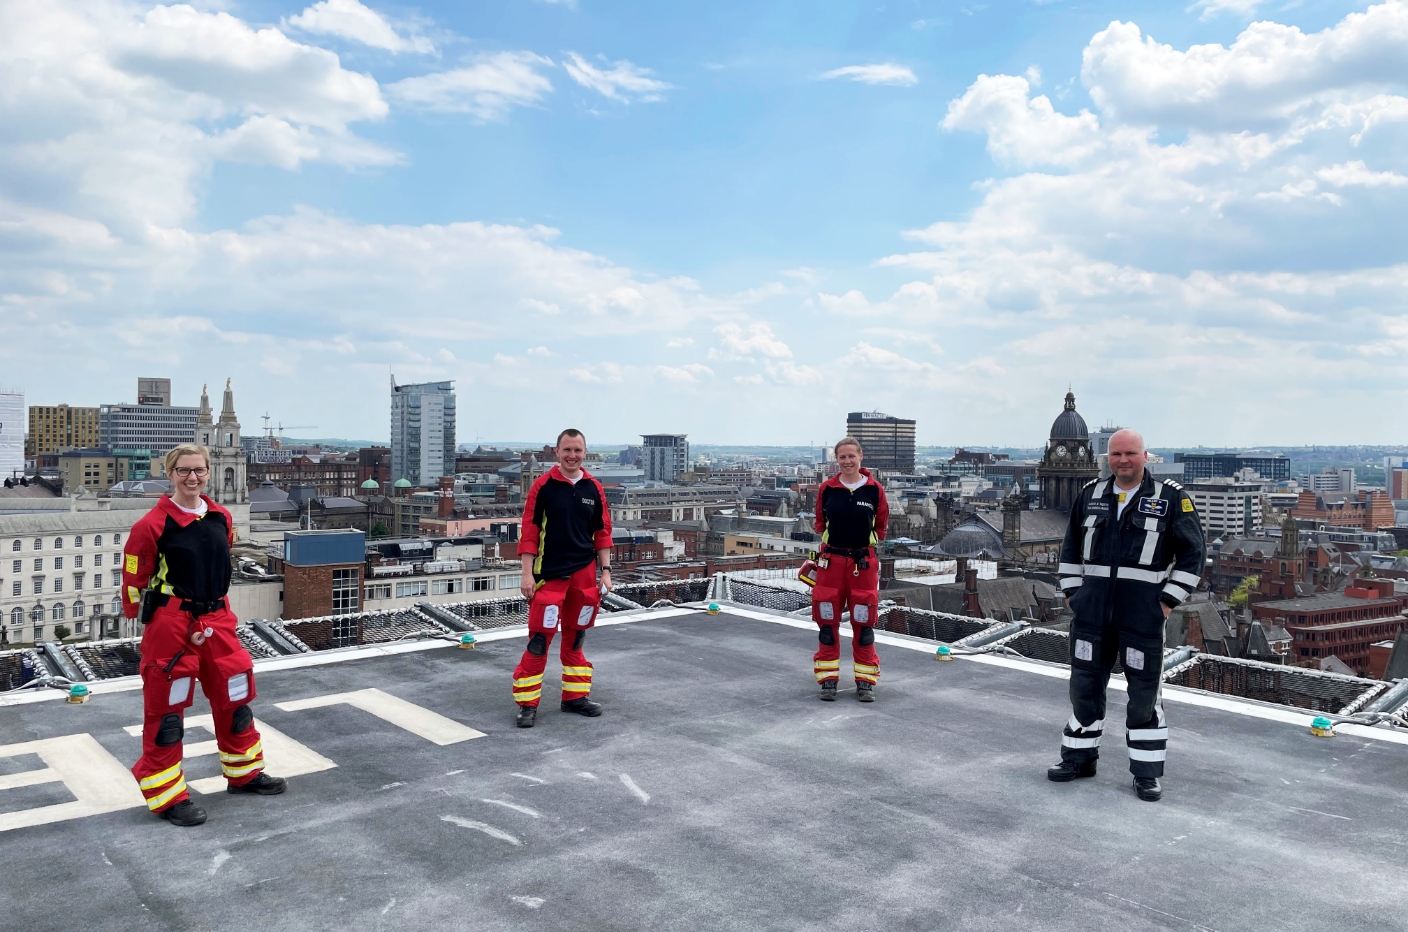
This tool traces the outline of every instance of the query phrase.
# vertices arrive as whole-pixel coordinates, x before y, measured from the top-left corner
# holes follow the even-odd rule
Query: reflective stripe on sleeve
[[[1167,571],[1156,571],[1122,566],[1117,569],[1117,579],[1127,579],[1154,584],[1163,583],[1168,577]]]
[[[1131,761],[1152,762],[1161,762],[1166,760],[1167,751],[1162,749],[1153,751],[1134,748],[1130,747],[1127,752]]]
[[[1202,580],[1196,575],[1178,570],[1173,570],[1170,575],[1171,581],[1195,590],[1200,584]]]
[[[1084,574],[1084,568],[1082,564],[1063,563],[1058,564],[1058,574],[1065,576],[1079,576]]]
[[[1180,603],[1187,599],[1189,593],[1180,587],[1170,583],[1163,587],[1163,592],[1172,597]]]
[[[1094,577],[1109,578],[1111,574],[1111,569],[1107,566],[1089,564],[1084,567],[1085,571],[1084,575]]]
[[[1062,577],[1059,582],[1060,588],[1068,590],[1078,588],[1083,585],[1083,578],[1079,577]]]

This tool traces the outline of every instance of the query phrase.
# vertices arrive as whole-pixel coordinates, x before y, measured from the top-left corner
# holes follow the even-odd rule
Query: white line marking
[[[1290,810],[1326,816],[1347,821],[1352,821],[1352,818],[1312,809],[1296,807],[1288,807]]]
[[[585,772],[578,772],[576,775],[581,778],[586,779],[594,780],[598,779],[596,775],[592,773],[583,771]]]
[[[451,815],[443,815],[440,820],[466,828],[478,831],[496,839],[518,846],[523,843],[513,835],[487,824]]]
[[[97,814],[145,806],[145,801],[129,770],[87,733],[81,733],[0,746],[0,758],[34,754],[57,775],[76,800],[70,802],[0,813],[0,832],[18,828],[37,826]]]
[[[233,857],[229,852],[222,849],[217,851],[212,859],[211,865],[206,872],[208,876],[214,876],[222,865]]]
[[[381,915],[385,915],[395,906],[396,902],[395,897],[392,897],[388,903],[383,907],[381,911]]]
[[[381,786],[378,791],[381,791],[403,786],[408,785],[403,781],[397,781]]]
[[[0,775],[0,790],[24,787],[62,781],[61,775],[51,767],[37,770],[27,771],[5,775]]]
[[[259,731],[267,768],[271,774],[286,777],[299,776],[336,768],[337,764],[260,720],[255,718],[255,727]],[[224,793],[228,782],[222,774],[211,777],[188,781],[188,788],[203,794]],[[217,753],[216,741],[186,743],[183,754],[186,759]],[[186,716],[186,729],[199,728],[214,734],[213,715]],[[138,735],[141,726],[131,726],[128,731],[135,727]]]
[[[316,697],[275,704],[277,708],[286,711],[297,711],[346,704],[365,711],[387,722],[442,746],[487,736],[485,734],[427,709],[374,688]]]
[[[538,909],[546,902],[543,898],[528,896],[512,896],[512,901],[530,909]]]
[[[1216,930],[1200,925],[1188,919],[1121,897],[1109,893],[1105,893],[1106,896],[1123,902],[1187,924],[1199,932],[1216,932]]]
[[[627,774],[622,773],[619,778],[622,784],[642,801],[642,804],[648,804],[651,798],[649,794],[636,784],[634,780]]]
[[[502,800],[489,799],[485,798],[481,802],[500,806],[529,816],[533,818],[541,818],[541,813],[528,807]]]
[[[461,774],[466,771],[462,769],[454,770],[446,773],[445,776],[449,776]]]
[[[533,781],[538,784],[545,784],[549,781],[537,777],[520,773],[514,772],[509,775]]]

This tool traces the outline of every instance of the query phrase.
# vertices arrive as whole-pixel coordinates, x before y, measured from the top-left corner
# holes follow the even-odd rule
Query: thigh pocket
[[[1150,681],[1159,679],[1162,675],[1163,645],[1162,639],[1122,633],[1120,639],[1119,662],[1126,679],[1133,680]]]
[[[227,654],[214,658],[213,663],[217,672],[218,682],[214,688],[218,695],[208,696],[212,703],[225,707],[236,706],[252,701],[256,696],[256,692],[252,668],[252,661],[246,652]]]
[[[1081,630],[1073,630],[1070,634],[1070,659],[1072,666],[1097,669],[1102,667],[1102,653],[1104,646],[1101,633]]]
[[[817,585],[812,591],[812,616],[814,620],[819,622],[834,623],[840,619],[840,591],[836,588]]]
[[[853,625],[866,626],[875,625],[878,619],[878,592],[872,590],[858,593],[853,591],[850,598],[851,604],[851,619]]]
[[[576,589],[578,598],[572,601],[578,604],[572,605],[572,615],[571,622],[579,629],[590,628],[593,624],[599,608],[601,595],[599,588],[594,584],[590,589],[582,588]]]

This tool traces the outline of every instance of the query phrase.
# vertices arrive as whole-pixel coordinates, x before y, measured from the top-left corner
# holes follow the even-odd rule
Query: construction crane
[[[288,425],[287,429],[313,429],[317,428],[317,425]],[[277,428],[278,429],[280,442],[283,440],[283,431],[287,428],[280,422]]]
[[[263,428],[267,438],[273,440],[275,428],[279,433],[279,439],[283,440],[283,431],[286,429],[315,429],[318,425],[285,425],[279,422],[276,428],[271,422],[271,416],[267,413],[261,416],[264,423]]]

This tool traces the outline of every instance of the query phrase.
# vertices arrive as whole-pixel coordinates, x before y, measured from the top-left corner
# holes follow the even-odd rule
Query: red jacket
[[[557,465],[535,481],[526,495],[517,553],[536,555],[534,574],[539,579],[558,579],[566,577],[595,561],[597,551],[612,548],[612,525],[604,487],[584,469],[582,477],[574,484],[565,478]]]
[[[815,521],[815,528],[822,536],[822,543],[842,549],[865,549],[886,537],[889,514],[886,492],[867,469],[859,470],[867,482],[853,491],[841,484],[839,473],[827,479],[818,490]]]
[[[199,517],[181,510],[168,495],[163,495],[152,509],[134,524],[124,547],[122,608],[126,618],[137,618],[140,608],[141,592],[151,584],[167,594],[197,601],[216,601],[227,593],[231,576],[230,547],[235,540],[233,520],[229,511],[202,494],[208,512]]]

